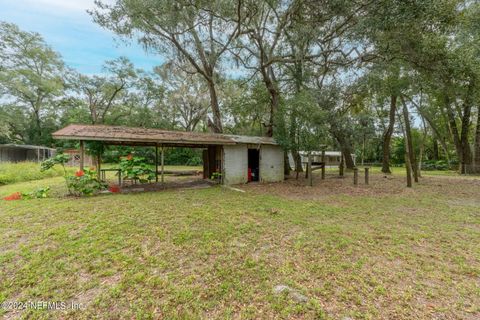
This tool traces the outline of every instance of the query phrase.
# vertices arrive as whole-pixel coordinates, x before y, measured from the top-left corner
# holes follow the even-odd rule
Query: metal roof
[[[156,145],[185,146],[198,147],[212,145],[256,144],[264,144],[277,145],[273,138],[266,137],[242,136],[222,134],[176,131],[172,131],[157,129],[102,125],[88,125],[72,124],[53,133],[52,136],[56,139],[82,140],[89,141],[103,141],[110,144],[139,145],[149,146]]]
[[[340,151],[325,151],[325,155],[328,156],[341,156],[342,154],[342,152]],[[322,151],[311,151],[311,154],[315,156],[320,156],[322,155]],[[300,155],[304,156],[308,156],[308,151],[299,151]],[[352,155],[356,155],[354,154],[352,153]]]
[[[41,149],[46,150],[56,150],[53,148],[51,148],[43,146],[28,145],[12,144],[0,144],[0,148],[15,148],[33,150],[37,150]]]

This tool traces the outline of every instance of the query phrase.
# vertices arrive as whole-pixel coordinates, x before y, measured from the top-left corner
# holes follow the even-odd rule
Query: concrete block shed
[[[209,179],[216,174],[220,174],[222,183],[227,185],[238,184],[256,181],[261,182],[276,182],[284,180],[284,151],[271,137],[246,136],[210,133],[171,131],[157,129],[99,125],[70,125],[52,134],[55,139],[79,140],[81,153],[80,158],[80,168],[84,165],[83,145],[84,141],[101,141],[109,145],[150,146],[155,147],[158,153],[159,148],[163,151],[164,147],[176,147],[199,148],[203,150],[203,179]],[[158,159],[156,159],[157,171],[158,173]]]

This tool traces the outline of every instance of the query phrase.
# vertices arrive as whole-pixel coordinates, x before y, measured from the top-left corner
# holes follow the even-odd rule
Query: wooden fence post
[[[358,185],[358,168],[356,167],[353,169],[354,173],[354,185]]]
[[[367,167],[365,167],[365,184],[368,185],[369,183],[369,168]]]
[[[343,152],[341,152],[341,158],[339,166],[339,173],[340,177],[343,177],[344,175],[344,163]]]
[[[309,186],[313,186],[313,182],[312,165],[312,156],[310,152],[308,155],[308,163],[307,168],[308,172]]]

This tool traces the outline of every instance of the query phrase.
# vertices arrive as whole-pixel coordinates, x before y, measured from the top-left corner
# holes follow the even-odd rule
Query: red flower
[[[108,190],[113,193],[119,193],[121,191],[119,186],[115,185],[110,185],[112,186],[109,186]]]
[[[77,177],[81,177],[85,175],[83,174],[85,174],[83,170],[80,170],[76,172],[75,175]]]
[[[16,192],[8,196],[3,198],[3,199],[7,201],[16,200],[20,200],[22,196],[20,192]]]
[[[130,154],[125,158],[130,161],[130,160],[134,159],[133,158],[132,154]]]

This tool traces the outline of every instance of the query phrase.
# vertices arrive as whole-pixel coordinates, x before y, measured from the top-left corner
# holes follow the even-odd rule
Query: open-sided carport
[[[80,168],[83,169],[85,149],[84,141],[100,141],[108,145],[115,145],[152,147],[156,149],[156,179],[158,183],[159,149],[160,149],[161,182],[164,182],[164,147],[178,147],[199,148],[203,149],[203,177],[207,179],[212,177],[214,172],[221,173],[221,181],[225,184],[232,184],[245,183],[252,180],[252,175],[257,174],[257,181],[268,182],[282,181],[284,177],[284,155],[283,151],[273,138],[265,137],[230,135],[224,134],[172,131],[157,129],[102,125],[88,125],[72,124],[52,134],[55,139],[76,140],[80,142]],[[253,165],[258,166],[252,169]]]

